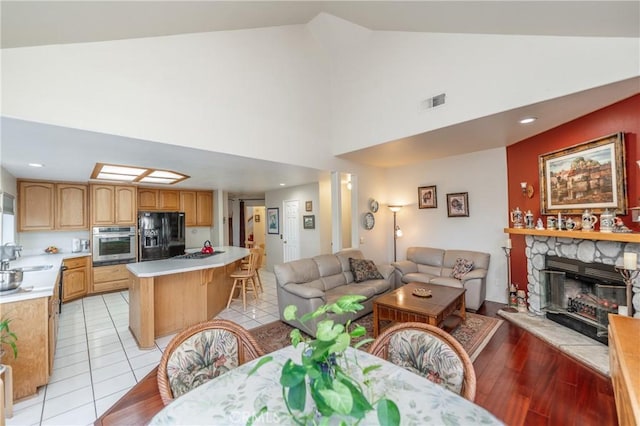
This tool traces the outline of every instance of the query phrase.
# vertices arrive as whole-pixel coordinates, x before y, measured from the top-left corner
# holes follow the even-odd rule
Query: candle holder
[[[504,246],[501,248],[504,250],[507,262],[507,284],[506,288],[507,294],[507,305],[502,310],[506,312],[515,313],[519,311],[514,307],[511,306],[511,300],[510,296],[511,286],[511,272],[510,255],[512,248]]]
[[[627,316],[633,317],[633,311],[632,290],[633,282],[638,275],[640,271],[636,269],[630,269],[615,267],[615,270],[621,274],[626,287],[627,312]]]

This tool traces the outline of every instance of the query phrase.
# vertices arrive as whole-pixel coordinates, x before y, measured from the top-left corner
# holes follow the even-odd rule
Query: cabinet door
[[[156,189],[138,188],[138,208],[141,210],[156,210],[158,207],[158,190]]]
[[[179,191],[171,190],[159,190],[159,201],[158,206],[160,210],[165,210],[178,211],[180,203]]]
[[[65,302],[87,295],[87,267],[80,267],[82,268],[69,269],[64,271],[63,282],[63,302]]]
[[[87,210],[87,186],[75,184],[56,184],[56,202],[57,208],[56,213],[56,229],[68,230],[75,229],[88,229]]]
[[[115,224],[122,225],[135,225],[137,218],[136,188],[127,186],[115,186]]]
[[[59,298],[63,296],[59,292],[59,287],[55,285],[53,296],[49,298],[48,311],[48,325],[49,357],[48,362],[49,371],[49,375],[51,375],[53,371],[53,365],[58,332],[60,308],[59,307]]]
[[[115,207],[114,203],[115,197],[115,189],[113,185],[91,185],[91,199],[92,225],[112,225],[115,221]]]
[[[195,191],[180,191],[180,206],[179,210],[185,212],[185,226],[197,226],[197,199]]]
[[[49,230],[53,230],[55,225],[54,221],[55,203],[55,197],[54,184],[41,182],[19,182],[19,231]]]
[[[211,192],[199,191],[197,194],[197,219],[196,217],[197,226],[211,226],[213,223],[213,205],[212,194]]]

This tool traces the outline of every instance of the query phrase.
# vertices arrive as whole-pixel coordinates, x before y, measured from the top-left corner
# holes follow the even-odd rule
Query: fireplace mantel
[[[640,243],[640,233],[607,233],[588,231],[543,230],[519,228],[504,228],[505,233],[517,235],[527,235],[549,237],[563,238],[580,239],[617,242]]]

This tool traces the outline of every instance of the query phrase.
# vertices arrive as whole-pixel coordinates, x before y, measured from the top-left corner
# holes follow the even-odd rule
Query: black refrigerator
[[[138,212],[138,219],[139,251],[139,261],[146,261],[164,259],[184,254],[185,246],[185,219],[184,212]]]

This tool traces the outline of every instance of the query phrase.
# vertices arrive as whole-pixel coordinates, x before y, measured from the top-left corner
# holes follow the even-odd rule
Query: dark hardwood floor
[[[574,360],[535,336],[510,323],[505,321],[474,363],[477,379],[476,403],[484,407],[509,426],[538,425],[587,426],[592,425],[605,426],[618,424],[612,387],[610,379]],[[497,316],[497,311],[504,305],[487,301],[477,313],[489,316]]]
[[[477,379],[476,403],[485,408],[509,426],[527,425],[580,426],[605,426],[618,425],[612,386],[610,379],[574,360],[533,335],[505,320],[474,363]],[[146,424],[163,406],[158,391],[154,370],[101,417],[94,425]],[[502,304],[486,302],[477,313],[495,317]]]

